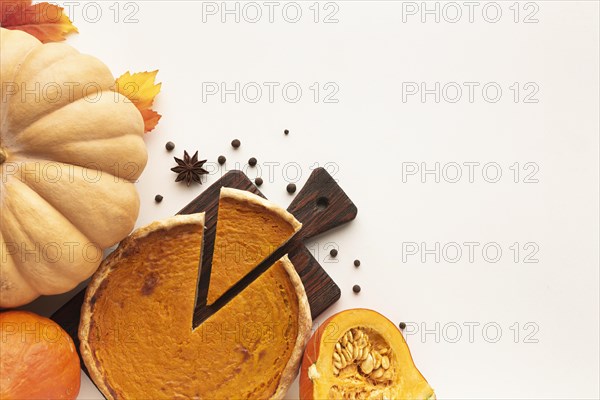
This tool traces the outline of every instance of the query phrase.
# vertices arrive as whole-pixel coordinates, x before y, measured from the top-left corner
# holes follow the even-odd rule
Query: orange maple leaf
[[[116,91],[127,97],[138,109],[142,115],[145,125],[145,133],[154,129],[161,117],[156,111],[150,109],[161,88],[162,83],[154,83],[158,70],[149,72],[143,72],[131,74],[128,71],[116,79]]]
[[[67,34],[79,32],[64,11],[64,9],[55,5],[44,2],[32,5],[30,0],[0,0],[0,25],[4,28],[22,30],[34,36],[43,43],[60,41],[64,40]]]
[[[145,129],[145,133],[152,131],[155,128],[162,116],[155,111],[150,109],[145,109],[147,110],[142,110],[140,111],[144,120]]]

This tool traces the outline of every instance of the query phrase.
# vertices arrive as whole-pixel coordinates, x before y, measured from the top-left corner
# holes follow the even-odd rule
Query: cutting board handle
[[[312,173],[303,187],[288,208],[288,211],[296,217],[303,225],[301,230],[298,234],[299,239],[305,240],[326,232],[352,220],[356,218],[357,212],[357,208],[331,175],[323,168],[317,168]]]

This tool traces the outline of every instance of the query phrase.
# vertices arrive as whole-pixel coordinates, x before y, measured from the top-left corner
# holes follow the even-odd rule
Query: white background
[[[284,166],[294,162],[301,167],[300,187],[315,164],[327,164],[360,211],[357,220],[309,244],[342,290],[342,298],[324,316],[352,307],[374,308],[396,322],[407,321],[406,337],[417,365],[442,399],[558,399],[599,397],[598,151],[599,147],[599,7],[596,1],[541,1],[518,4],[518,23],[513,2],[477,3],[469,23],[469,8],[458,1],[463,18],[452,24],[457,9],[439,2],[440,22],[431,15],[411,14],[412,4],[388,1],[320,3],[317,23],[312,2],[299,2],[302,17],[294,24],[295,8],[276,6],[270,23],[267,5],[257,2],[263,17],[253,24],[256,10],[239,2],[240,22],[231,14],[222,22],[222,3],[139,1],[129,3],[99,2],[87,8],[80,2],[69,13],[81,33],[68,39],[68,43],[105,61],[114,73],[158,69],[163,86],[155,107],[164,116],[156,130],[146,135],[150,161],[138,185],[142,203],[138,226],[174,214],[228,169],[245,168],[248,157],[257,156],[265,183],[260,190],[284,207],[292,200],[284,188],[295,176],[295,164],[284,172]],[[184,148],[214,163],[220,153],[228,157],[225,170],[214,169],[204,185],[188,187],[174,182],[173,155],[181,158]],[[436,104],[433,94],[402,97],[408,81],[428,86],[457,82],[463,89],[462,98],[454,104],[451,87]],[[210,82],[233,88],[255,82],[263,88],[262,98],[253,104],[254,90],[240,97],[202,96]],[[458,243],[464,253],[458,262],[450,246],[437,263],[434,255],[407,254],[412,242],[432,250],[438,244]],[[40,299],[29,308],[48,315],[68,298]],[[411,164],[432,169],[440,163],[440,183],[433,174],[403,176]],[[302,95],[297,103],[283,97],[281,88],[290,81],[302,87]],[[482,86],[491,82],[503,90],[498,102],[483,97]],[[80,398],[100,398],[99,393],[84,375]],[[330,241],[339,247],[338,263],[324,261]],[[279,82],[271,103],[265,82]],[[464,162],[478,162],[471,183]],[[332,87],[337,87],[336,103],[323,102]],[[470,262],[466,242],[479,242]],[[472,103],[465,82],[477,82]],[[535,249],[537,263],[524,263],[524,257]],[[455,162],[462,166],[462,179],[451,184],[456,174]],[[170,155],[163,144],[171,139],[178,146]],[[310,88],[316,81],[321,89],[317,103]],[[516,103],[511,86],[517,81],[521,91]],[[228,143],[238,137],[243,143],[235,152]],[[264,162],[281,163],[270,175]],[[491,21],[498,6],[503,13],[497,23]],[[324,23],[323,18],[333,12],[337,22]],[[298,388],[294,384],[287,397],[298,398]],[[503,250],[500,260],[492,263],[496,248]],[[216,15],[202,13],[215,5],[219,10]],[[354,283],[363,287],[359,296],[352,293]],[[160,205],[153,202],[157,192],[165,197]],[[538,89],[530,104],[523,97]],[[520,251],[516,260],[512,246],[517,241]],[[357,270],[351,263],[356,257],[363,262]],[[524,181],[535,168],[534,183]],[[485,255],[481,253],[485,243],[493,243]],[[503,176],[491,184],[499,168]],[[521,172],[515,181],[514,162]],[[484,163],[497,167],[483,172]],[[103,13],[95,23],[97,8]]]

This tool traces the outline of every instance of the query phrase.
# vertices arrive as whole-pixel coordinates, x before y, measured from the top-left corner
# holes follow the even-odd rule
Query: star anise
[[[190,157],[186,150],[184,154],[183,160],[176,157],[174,158],[178,165],[170,170],[179,174],[175,180],[176,182],[185,181],[188,187],[193,182],[201,183],[201,176],[209,172],[202,167],[207,160],[198,161],[198,153],[197,150],[193,157]]]

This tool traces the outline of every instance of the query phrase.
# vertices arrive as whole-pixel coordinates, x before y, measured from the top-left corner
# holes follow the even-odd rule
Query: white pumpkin
[[[134,184],[146,165],[147,153],[143,139],[144,123],[140,113],[125,97],[113,91],[115,79],[107,67],[96,58],[81,54],[69,45],[58,43],[43,44],[31,35],[20,31],[0,28],[0,294],[0,308],[13,307],[25,304],[39,296],[65,293],[93,274],[101,261],[102,251],[123,239],[133,228],[139,212],[139,199]]]

